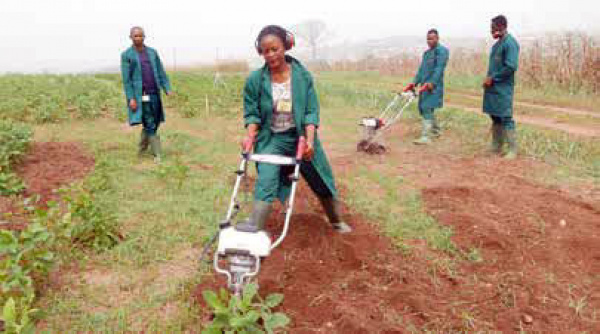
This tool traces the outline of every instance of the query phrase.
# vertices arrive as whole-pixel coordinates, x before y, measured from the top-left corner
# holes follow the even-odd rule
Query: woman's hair
[[[263,38],[269,35],[273,35],[278,37],[282,42],[286,50],[290,50],[294,45],[294,38],[292,34],[287,30],[277,25],[268,25],[263,28],[260,32],[256,39],[255,44],[256,49],[259,54],[262,54],[262,50],[260,44]]]

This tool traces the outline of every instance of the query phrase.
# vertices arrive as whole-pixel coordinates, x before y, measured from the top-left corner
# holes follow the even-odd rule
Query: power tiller
[[[213,264],[216,272],[227,276],[228,287],[234,295],[240,295],[245,285],[249,283],[259,272],[262,259],[268,256],[276,247],[280,245],[287,235],[293,210],[294,201],[297,188],[297,184],[300,177],[300,167],[304,151],[306,147],[306,138],[301,136],[297,148],[297,152],[295,157],[267,154],[255,154],[248,152],[242,152],[240,165],[236,172],[237,176],[233,191],[225,219],[220,222],[218,232],[204,248],[203,256],[214,241],[219,241],[214,255]],[[241,206],[237,199],[240,186],[247,176],[247,167],[250,162],[264,163],[282,166],[293,166],[294,170],[290,178],[292,182],[290,195],[285,207],[285,221],[282,232],[274,242],[266,231],[248,232],[236,230],[234,219],[241,210]]]
[[[383,154],[386,150],[382,136],[385,131],[398,121],[404,112],[417,97],[417,93],[413,90],[396,94],[394,98],[379,115],[378,117],[363,117],[359,123],[362,128],[362,138],[357,145],[357,151],[361,152],[366,152],[372,154]],[[423,93],[421,89],[418,94]]]

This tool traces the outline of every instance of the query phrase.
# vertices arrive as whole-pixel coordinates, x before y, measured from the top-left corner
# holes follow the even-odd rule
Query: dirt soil
[[[28,197],[39,195],[41,204],[58,199],[58,195],[54,191],[60,188],[82,178],[94,169],[95,160],[92,155],[87,152],[80,143],[62,142],[36,142],[20,164],[16,168],[17,173],[24,181],[26,188],[22,195]],[[0,210],[3,214],[0,218],[5,220],[8,224],[1,224],[0,228],[11,229],[20,229],[25,226],[27,220],[16,198],[0,197]]]
[[[387,148],[383,145],[379,143],[374,142],[370,142],[366,140],[362,140],[357,143],[357,152],[363,152],[372,155],[377,155],[384,154],[387,150]]]
[[[258,281],[263,295],[279,291],[286,296],[281,310],[293,318],[290,333],[402,333],[427,329],[437,332],[499,331],[503,332],[556,333],[600,332],[600,204],[573,191],[537,184],[528,177],[529,172],[546,168],[541,163],[525,159],[510,161],[482,155],[472,158],[464,158],[407,145],[394,148],[378,160],[364,154],[357,158],[337,150],[330,155],[339,178],[359,162],[375,169],[380,164],[395,165],[399,175],[409,179],[421,189],[426,210],[442,224],[451,226],[454,232],[452,239],[460,251],[452,255],[432,251],[420,241],[413,241],[413,252],[405,256],[373,225],[359,215],[344,210],[344,218],[356,231],[349,235],[337,235],[329,227],[315,198],[306,187],[301,187],[290,233],[284,243],[264,263]],[[200,301],[203,289],[224,286],[224,281],[208,280],[196,289],[196,298]],[[273,215],[268,225],[269,232],[279,231],[282,215]]]

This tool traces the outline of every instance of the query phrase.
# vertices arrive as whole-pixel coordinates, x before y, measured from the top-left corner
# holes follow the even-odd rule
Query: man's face
[[[491,33],[494,39],[499,39],[504,36],[504,34],[506,30],[503,26],[492,23],[491,26]]]
[[[429,48],[433,49],[434,48],[438,45],[439,37],[436,33],[429,33],[427,36],[427,43],[429,47]]]
[[[134,29],[131,33],[130,37],[132,41],[135,46],[140,47],[144,45],[144,41],[145,37],[144,31],[141,29]]]

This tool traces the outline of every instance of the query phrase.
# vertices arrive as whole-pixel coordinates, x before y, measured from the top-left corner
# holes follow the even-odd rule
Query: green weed
[[[31,128],[27,125],[5,120],[0,120],[0,195],[6,195],[17,194],[25,188],[22,182],[12,170],[15,164],[28,150],[33,134]]]
[[[272,294],[268,296],[263,300],[258,294],[258,286],[255,284],[250,284],[245,287],[241,298],[234,295],[230,295],[228,291],[224,289],[220,290],[219,294],[212,291],[203,291],[203,297],[206,302],[214,313],[215,317],[206,327],[201,333],[206,334],[237,333],[274,333],[276,329],[282,329],[286,327],[290,321],[288,317],[282,313],[273,313],[272,309],[278,306],[283,300],[284,296],[281,294]]]

